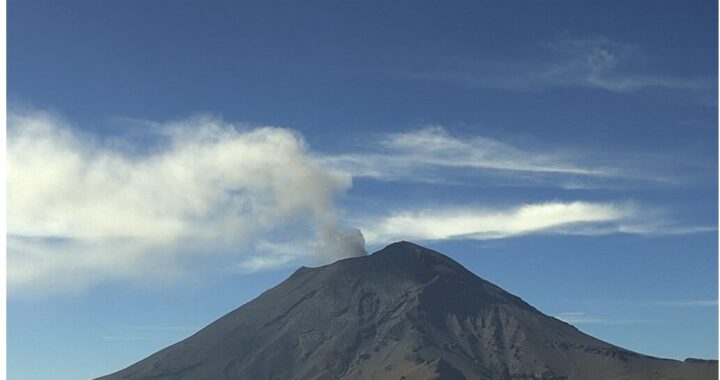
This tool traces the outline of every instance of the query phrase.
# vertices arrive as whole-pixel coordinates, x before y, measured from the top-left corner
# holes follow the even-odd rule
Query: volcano
[[[556,380],[624,380],[717,379],[718,362],[693,359],[681,361],[656,358],[630,351],[596,339],[559,320],[542,313],[516,296],[477,276],[445,255],[409,242],[398,242],[368,256],[346,259],[318,268],[300,268],[285,281],[180,342],[166,348],[118,372],[101,378],[105,380],[134,379],[188,379],[307,380],[362,379],[451,380],[474,379],[510,380],[531,379]]]

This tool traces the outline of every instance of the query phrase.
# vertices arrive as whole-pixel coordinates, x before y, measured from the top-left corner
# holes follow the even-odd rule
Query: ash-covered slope
[[[517,297],[476,276],[446,256],[411,243],[402,242],[393,244],[370,256],[343,260],[318,268],[301,268],[285,281],[211,324],[194,335],[104,379],[246,379],[251,380],[274,379],[419,379],[581,379],[585,380],[642,379],[717,379],[717,362],[683,362],[653,358],[622,349],[584,334],[570,325],[543,314]]]

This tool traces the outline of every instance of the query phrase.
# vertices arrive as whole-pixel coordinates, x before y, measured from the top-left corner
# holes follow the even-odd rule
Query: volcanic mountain
[[[134,379],[245,379],[250,380],[291,379],[295,380],[370,379],[442,380],[471,379],[516,380],[522,379],[641,380],[685,379],[690,380],[717,379],[717,361],[687,360],[683,362],[656,358],[629,351],[586,335],[570,325],[542,313],[519,298],[478,277],[453,260],[439,253],[408,242],[398,242],[368,256],[343,260],[317,268],[300,268],[285,281],[182,341],[164,349],[121,371],[101,378],[105,380]]]

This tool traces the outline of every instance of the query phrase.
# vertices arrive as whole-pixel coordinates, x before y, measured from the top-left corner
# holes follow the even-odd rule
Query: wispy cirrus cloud
[[[100,335],[100,339],[111,341],[173,341],[180,337],[185,336],[194,332],[201,328],[200,326],[183,326],[157,325],[155,326],[127,326],[117,329],[113,333],[109,333]]]
[[[656,323],[656,320],[644,319],[633,319],[591,315],[587,313],[574,311],[575,312],[564,312],[555,314],[554,317],[562,321],[573,325],[594,324],[605,324],[609,325],[620,324],[637,324]]]
[[[167,338],[157,337],[140,336],[124,335],[101,335],[100,338],[104,340],[113,341],[137,341],[158,340],[167,340]]]
[[[718,300],[708,299],[697,299],[695,300],[657,301],[637,302],[639,301],[624,301],[612,300],[613,309],[617,309],[617,305],[623,305],[627,308],[632,306],[634,310],[630,311],[635,314],[633,317],[620,316],[615,313],[592,312],[578,311],[561,312],[553,315],[554,317],[563,321],[574,325],[595,324],[611,325],[616,324],[639,324],[660,322],[652,318],[658,315],[658,307],[665,308],[712,308],[717,309],[718,305]],[[594,301],[590,303],[595,305],[608,303],[604,301]],[[650,318],[642,318],[643,315],[653,316]]]
[[[539,44],[542,54],[536,54],[533,62],[510,62],[486,61],[473,63],[465,62],[431,70],[403,73],[407,77],[424,80],[440,81],[459,86],[525,91],[534,91],[552,88],[569,87],[596,89],[614,92],[627,93],[647,89],[664,89],[690,91],[710,91],[714,88],[715,78],[688,78],[644,72],[646,66],[637,63],[645,61],[644,55],[638,47],[615,41],[599,35],[585,38],[574,38],[566,37]]]
[[[708,89],[712,87],[707,78],[682,78],[647,74],[631,67],[639,54],[638,48],[632,45],[620,43],[604,37],[597,36],[589,38],[564,38],[542,45],[558,53],[560,60],[549,64],[534,74],[539,82],[547,85],[564,86],[578,86],[602,89],[617,92],[629,92],[649,88],[663,88],[681,90],[693,90]]]
[[[356,178],[369,178],[374,180],[443,184],[460,184],[464,183],[485,184],[489,186],[538,186],[567,189],[624,188],[638,186],[673,186],[692,181],[690,177],[705,169],[697,167],[694,163],[676,159],[671,161],[665,156],[648,154],[615,152],[611,154],[595,152],[586,148],[559,146],[536,141],[515,144],[482,135],[464,135],[454,134],[444,127],[435,125],[407,131],[378,135],[370,138],[364,145],[348,153],[326,154],[316,156],[317,164],[350,174]]]
[[[572,186],[581,186],[584,181],[641,176],[628,173],[618,168],[607,164],[596,158],[560,149],[546,150],[528,147],[518,147],[499,140],[482,136],[454,136],[441,126],[433,126],[405,132],[386,134],[366,145],[379,148],[344,154],[318,156],[319,163],[356,176],[395,181],[436,182],[452,181],[453,174],[461,173],[466,176],[476,173],[482,173],[519,180],[534,181],[543,176],[555,179],[565,179],[557,183]]]
[[[128,326],[125,328],[129,330],[150,331],[197,331],[202,326],[183,326],[161,325],[157,325],[155,326]]]
[[[666,301],[650,302],[649,305],[654,306],[681,307],[679,308],[692,307],[711,307],[718,308],[718,300],[716,299],[714,300],[692,300],[670,301]]]

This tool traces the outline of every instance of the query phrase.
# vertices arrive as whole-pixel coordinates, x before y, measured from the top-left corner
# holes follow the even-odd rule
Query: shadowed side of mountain
[[[649,357],[614,346],[585,334],[568,324],[543,314],[517,297],[480,278],[449,257],[409,242],[397,242],[369,256],[346,259],[318,268],[300,268],[285,281],[204,328],[192,336],[104,379],[404,379],[545,379],[619,380],[624,379],[716,379],[717,362],[673,361]]]

